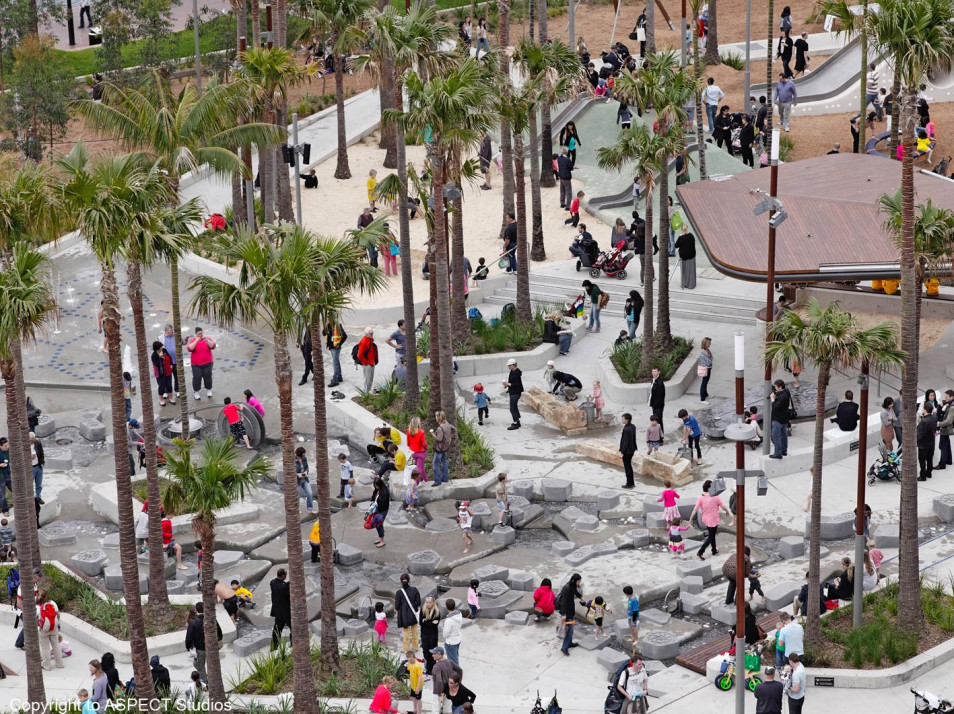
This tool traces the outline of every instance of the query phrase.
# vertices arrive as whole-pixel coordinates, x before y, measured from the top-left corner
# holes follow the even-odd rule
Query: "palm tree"
[[[300,313],[307,301],[306,276],[312,268],[310,236],[304,231],[290,230],[285,226],[265,226],[259,234],[240,228],[234,236],[221,236],[209,247],[213,253],[227,263],[241,265],[238,286],[206,275],[194,278],[190,286],[193,291],[192,306],[200,317],[207,318],[229,327],[240,321],[245,325],[262,324],[270,327],[275,347],[275,377],[280,410],[283,487],[289,574],[292,602],[304,603],[306,595],[305,589],[300,510],[294,455],[295,445],[292,404],[292,376],[288,342],[299,334],[303,326]],[[295,710],[317,714],[316,690],[310,656],[308,620],[299,609],[291,621]]]
[[[642,70],[637,77],[625,71],[617,84],[617,95],[638,106],[652,106],[657,114],[658,134],[671,140],[672,153],[665,157],[664,168],[659,175],[659,235],[663,241],[668,241],[670,227],[668,207],[669,189],[669,163],[672,156],[684,150],[683,122],[687,115],[684,108],[695,95],[697,84],[688,72],[683,72],[673,51],[649,55],[649,67]],[[656,333],[661,348],[668,349],[672,342],[669,303],[669,250],[661,250],[659,256],[660,285]]]
[[[863,330],[856,318],[833,302],[823,309],[814,298],[805,309],[805,317],[794,311],[785,311],[773,324],[766,347],[766,358],[777,366],[786,362],[814,363],[818,370],[814,437],[808,593],[817,593],[819,588],[821,535],[824,430],[827,424],[825,399],[832,369],[843,371],[856,368],[866,361],[873,369],[903,365],[906,355],[898,346],[898,334],[895,324],[888,321]],[[820,602],[818,598],[809,596],[806,601],[808,622],[806,646],[815,649],[821,644]]]
[[[71,106],[96,131],[105,137],[118,137],[126,148],[144,152],[162,163],[173,196],[177,196],[182,175],[207,164],[217,176],[230,176],[237,172],[250,179],[250,172],[233,147],[255,144],[261,148],[285,140],[285,129],[266,123],[240,123],[239,117],[252,115],[249,98],[253,92],[248,82],[212,85],[199,96],[194,86],[189,83],[176,95],[166,78],[158,70],[149,74],[139,87],[121,87],[104,82],[103,101],[79,100]],[[170,261],[173,327],[176,335],[181,336],[181,321],[178,256],[172,254]],[[181,424],[188,424],[188,405],[183,356],[179,351],[176,362]],[[258,1],[252,1],[253,17],[258,11]]]
[[[917,311],[918,290],[913,165],[916,119],[915,108],[918,83],[928,71],[948,71],[954,60],[954,4],[951,0],[930,0],[914,3],[903,0],[880,1],[880,12],[869,14],[871,25],[871,40],[880,55],[888,58],[902,87],[900,98],[902,138],[900,259],[901,269],[901,347],[909,355],[918,355],[919,333]],[[900,627],[916,632],[922,617],[920,599],[916,465],[909,457],[902,464],[898,615]],[[910,455],[916,452],[915,436],[918,363],[915,358],[906,362],[901,381],[903,449]]]
[[[137,683],[137,695],[151,701],[155,695],[150,669],[142,605],[140,597],[129,460],[123,389],[121,320],[116,265],[130,241],[136,235],[163,193],[158,175],[144,172],[139,157],[132,155],[106,158],[92,166],[84,144],[78,143],[70,153],[55,162],[64,175],[63,198],[66,207],[100,264],[102,303],[108,359],[111,417],[119,531],[120,558],[134,672]]]
[[[646,26],[645,30],[646,44],[646,52],[649,54],[656,52],[655,35],[655,0],[646,0],[645,8],[646,18]]]
[[[315,373],[313,380],[314,392],[315,444],[326,444],[328,436],[324,375],[322,327],[329,322],[340,324],[342,313],[349,309],[356,290],[368,295],[376,294],[386,284],[381,272],[366,263],[364,249],[354,241],[341,241],[319,236],[313,238],[313,267],[306,276],[310,281],[308,302],[304,311],[311,335],[312,356]],[[324,669],[335,672],[338,668],[338,649],[335,611],[332,524],[331,520],[328,449],[317,447],[315,455],[317,486],[318,519],[322,536],[320,565],[321,603],[321,661]]]
[[[202,212],[197,199],[192,199],[183,205],[156,209],[150,216],[145,216],[137,233],[132,235],[127,247],[127,293],[132,310],[143,417],[142,427],[145,455],[149,522],[149,607],[156,618],[170,617],[171,612],[164,573],[165,555],[162,545],[160,507],[161,503],[159,477],[156,453],[156,427],[149,357],[144,320],[142,273],[161,259],[180,254],[193,237],[188,225],[201,223]]]
[[[545,101],[540,107],[541,135],[540,156],[535,158],[531,151],[531,160],[537,164],[540,183],[543,187],[554,187],[556,182],[551,170],[553,147],[551,104]],[[548,29],[548,0],[536,0],[538,7],[539,37],[538,41],[539,45],[545,47],[549,44]],[[560,72],[558,76],[572,78],[573,74],[580,75],[582,68],[577,57],[574,65],[566,72]],[[531,170],[531,190],[533,185],[533,174]],[[535,148],[534,143],[531,138],[531,148]],[[534,220],[536,220],[536,212],[534,212]],[[572,54],[574,48],[570,48]]]
[[[170,481],[169,492],[192,515],[192,527],[201,544],[203,554],[201,572],[203,610],[208,614],[204,619],[204,631],[210,702],[225,703],[226,697],[219,655],[220,646],[217,633],[214,570],[215,535],[217,520],[216,512],[242,500],[259,480],[267,476],[270,470],[269,462],[262,456],[257,456],[244,467],[239,465],[236,446],[232,439],[207,438],[201,443],[201,463],[192,460],[193,440],[174,439],[174,447],[166,455],[166,473]]]
[[[705,0],[690,0],[692,13],[693,31],[693,72],[696,84],[694,97],[695,111],[696,137],[698,152],[698,166],[701,180],[707,180],[706,145],[703,129],[704,106],[702,100],[702,92],[703,88],[702,73],[703,64],[700,60],[699,49],[699,14],[703,5],[705,4]]]
[[[502,237],[507,224],[506,217],[514,212],[514,198],[515,184],[512,141],[512,132],[507,119],[501,115],[499,132],[502,169],[503,207],[501,219],[500,237]],[[510,63],[508,52],[510,41],[510,16],[511,0],[498,0],[498,22],[499,68],[500,77],[510,78]],[[502,81],[501,90],[506,98],[509,94],[511,84],[507,81]]]
[[[722,61],[719,53],[718,40],[717,17],[717,0],[710,0],[709,4],[708,19],[708,29],[706,43],[705,62],[710,65],[719,65]],[[771,45],[769,45],[769,55],[771,55]]]
[[[668,157],[672,155],[679,144],[674,134],[653,133],[645,124],[636,124],[631,129],[621,132],[617,144],[597,149],[598,166],[603,169],[620,169],[631,164],[635,166],[636,174],[646,187],[644,252],[645,256],[644,287],[644,310],[641,370],[644,375],[649,374],[650,362],[656,351],[653,328],[653,283],[654,279],[653,258],[653,214],[652,199],[657,175],[668,171]],[[662,274],[662,258],[660,258],[660,274],[668,278],[668,273]]]
[[[335,91],[336,95],[338,143],[337,165],[334,176],[338,179],[351,179],[351,174],[348,157],[348,144],[346,130],[344,104],[344,87],[343,83],[345,55],[352,54],[362,36],[361,27],[363,23],[363,17],[373,5],[373,0],[314,0],[315,17],[317,25],[334,38],[333,49],[335,56]]]

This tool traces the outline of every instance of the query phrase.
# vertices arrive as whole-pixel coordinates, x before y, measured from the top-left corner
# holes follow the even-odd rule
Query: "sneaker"
[[[481,190],[492,190],[492,187],[490,186],[485,185],[481,185]]]
[[[176,404],[176,400],[175,396],[171,396],[169,402],[174,405]]]
[[[211,399],[213,395],[212,389],[211,391],[210,389],[206,391],[206,397]]]
[[[200,392],[194,392],[194,399],[197,400],[201,400],[201,396]]]
[[[512,423],[508,428],[508,430],[515,430],[519,429],[521,425],[518,423]]]
[[[708,405],[711,403],[707,400],[701,400],[700,404],[704,405]]]

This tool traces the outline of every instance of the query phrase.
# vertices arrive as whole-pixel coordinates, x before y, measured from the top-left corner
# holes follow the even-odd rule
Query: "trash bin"
[[[586,419],[586,423],[589,424],[593,423],[596,419],[596,408],[591,396],[588,395],[583,403],[581,404],[580,409],[584,411]]]

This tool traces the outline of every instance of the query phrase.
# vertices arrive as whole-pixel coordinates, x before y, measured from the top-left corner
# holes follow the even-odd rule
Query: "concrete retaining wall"
[[[823,464],[831,464],[857,455],[859,440],[860,423],[853,432],[843,432],[837,426],[824,429],[824,442],[822,450]],[[771,459],[764,455],[759,455],[759,466],[768,477],[787,475],[806,471],[812,466],[814,455],[814,448],[810,446],[790,451],[785,459]],[[880,412],[871,412],[868,417],[868,447],[875,446],[880,440]],[[814,430],[814,421],[799,425],[799,429]],[[829,424],[826,418],[825,425]]]
[[[650,383],[628,384],[623,382],[620,378],[610,359],[610,351],[599,359],[599,371],[604,397],[613,402],[621,404],[644,404],[648,402]],[[679,397],[686,393],[697,378],[696,369],[697,362],[692,351],[669,381],[665,382],[667,400],[671,400]]]

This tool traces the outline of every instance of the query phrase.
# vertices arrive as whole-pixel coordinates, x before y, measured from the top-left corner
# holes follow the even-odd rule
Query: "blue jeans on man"
[[[507,271],[511,273],[517,273],[517,264],[516,253],[515,249],[507,253],[508,267]]]
[[[446,452],[442,452],[434,451],[432,466],[434,476],[432,485],[436,486],[443,482],[449,482],[447,456]]]
[[[708,123],[709,131],[710,134],[714,132],[715,122],[716,117],[718,110],[718,105],[706,103],[705,106]]]
[[[594,303],[592,303],[590,308],[589,317],[589,322],[588,327],[591,329],[600,330],[601,327],[600,322],[600,308]]]
[[[41,497],[43,478],[43,467],[35,464],[32,468],[33,477],[35,488],[35,498],[40,499]]]
[[[7,499],[7,490],[11,488],[11,494],[12,492],[10,475],[8,471],[7,473],[0,473],[0,513],[7,514],[9,510],[9,505]]]
[[[563,643],[561,647],[561,652],[567,653],[573,644],[573,634],[575,623],[567,623],[564,625],[565,633]]]
[[[443,645],[447,658],[459,666],[459,643],[455,644],[445,643]]]
[[[772,421],[771,426],[771,441],[775,448],[775,456],[786,456],[788,444],[788,424],[776,421]]]
[[[561,355],[565,355],[568,354],[571,344],[573,338],[572,334],[564,334],[559,336],[559,350]]]

